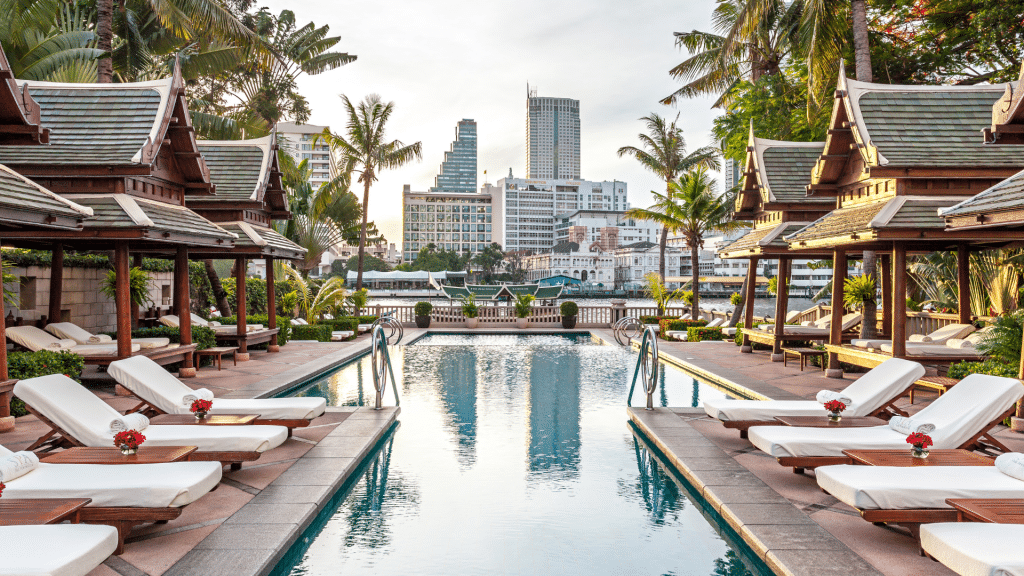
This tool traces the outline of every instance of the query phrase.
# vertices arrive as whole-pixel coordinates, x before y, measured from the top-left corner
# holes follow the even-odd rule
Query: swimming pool
[[[490,335],[430,335],[411,345],[393,348],[392,357],[403,409],[399,428],[386,437],[334,508],[304,536],[275,572],[294,575],[379,574],[443,575],[468,574],[607,574],[757,576],[771,573],[742,547],[732,547],[678,477],[665,471],[627,422],[624,402],[637,355],[632,351],[593,342],[588,336]],[[369,359],[364,356],[298,391],[296,395],[323,395],[331,405],[363,405],[374,398]],[[662,406],[697,406],[702,399],[726,394],[667,366],[655,403]]]

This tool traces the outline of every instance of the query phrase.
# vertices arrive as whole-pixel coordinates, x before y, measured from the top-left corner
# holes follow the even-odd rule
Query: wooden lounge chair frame
[[[229,345],[238,347],[245,343],[246,347],[269,342],[279,333],[280,328],[264,329],[247,332],[243,334],[233,333],[215,333],[217,344],[220,346]]]
[[[117,529],[118,541],[114,554],[119,555],[123,554],[125,546],[125,540],[135,526],[151,523],[165,523],[180,516],[184,507],[149,508],[135,507],[90,507],[86,506],[79,511],[79,522],[89,524],[99,524],[112,526]]]
[[[908,416],[907,412],[897,407],[895,404],[899,399],[911,393],[915,384],[911,385],[873,412],[865,416],[870,417],[875,417],[886,421],[890,420],[893,416]],[[746,439],[748,435],[749,428],[753,426],[778,426],[783,424],[776,420],[767,421],[761,420],[740,420],[736,421],[723,421],[724,428],[736,429],[740,430],[740,437]]]
[[[294,428],[308,427],[311,421],[306,419],[266,419],[258,418],[252,423],[255,425],[269,425],[282,426],[288,428],[288,437],[292,437],[292,432]],[[121,386],[125,390],[141,402],[132,408],[123,413],[128,414],[135,412],[141,412],[148,417],[166,414],[168,413],[153,405],[146,400],[138,396],[135,392]]]
[[[835,353],[840,361],[845,362],[866,368],[873,368],[892,358],[893,354],[877,350],[870,350],[844,345],[840,346],[825,344],[826,350],[830,353]],[[982,361],[987,357],[974,354],[970,355],[964,354],[934,355],[915,355],[909,350],[901,358],[932,366],[946,366],[963,361]]]
[[[1015,413],[1015,405],[981,429],[978,433],[956,448],[976,451],[991,455],[1010,452],[1012,451],[996,439],[990,433],[991,429]],[[853,464],[854,460],[846,456],[804,456],[802,457],[782,457],[776,458],[780,465],[793,468],[793,473],[802,474],[805,470],[823,466],[845,464]]]
[[[134,356],[144,356],[148,357],[161,366],[184,361],[185,357],[194,353],[198,345],[193,343],[188,345],[181,345],[173,347],[167,346],[142,350],[131,355]],[[83,356],[85,364],[105,367],[116,360],[124,359],[116,355],[110,356]]]
[[[51,428],[25,449],[29,451],[47,452],[60,447],[81,447],[85,446],[53,422],[26,403],[26,409],[43,423]],[[188,461],[215,461],[230,465],[231,470],[240,470],[243,462],[249,462],[259,460],[261,452],[251,451],[198,451],[193,453],[188,457]]]

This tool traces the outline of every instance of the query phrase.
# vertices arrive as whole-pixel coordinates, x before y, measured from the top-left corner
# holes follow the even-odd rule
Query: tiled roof
[[[791,243],[826,238],[863,231],[869,224],[886,206],[888,202],[882,201],[834,210],[803,229],[785,238]]]
[[[30,212],[76,220],[80,220],[92,216],[93,212],[90,208],[82,206],[53,193],[32,181],[18,174],[5,166],[0,165],[0,208],[10,213]]]
[[[810,183],[812,170],[823,150],[825,143],[814,143],[802,144],[759,140],[766,143],[760,153],[762,164],[758,164],[763,185],[767,186],[770,193],[770,200],[780,202],[793,202],[806,201],[806,186]]]
[[[559,297],[563,289],[563,285],[557,285],[553,286],[542,286],[536,289],[535,298],[539,300],[554,299]]]
[[[0,161],[12,164],[91,165],[123,165],[141,163],[142,149],[149,138],[155,138],[161,122],[173,78],[163,80],[128,84],[64,84],[44,82],[20,82],[28,85],[29,92],[40,106],[41,125],[50,129],[49,145],[33,146],[0,146]]]
[[[938,211],[957,202],[959,197],[926,197],[898,196],[884,200],[837,209],[797,232],[785,237],[790,244],[862,233],[885,229],[903,229],[907,230],[944,229],[945,223],[938,215]]]
[[[158,234],[167,233],[207,239],[234,240],[236,236],[186,208],[122,194],[106,194],[102,195],[68,195],[67,198],[81,205],[92,208],[94,216],[86,220],[85,229],[101,228],[128,229],[135,228]]]
[[[719,254],[733,254],[743,251],[754,251],[768,247],[775,248],[788,249],[789,244],[784,238],[799,231],[810,224],[806,222],[787,222],[776,226],[770,226],[753,230],[735,241],[719,250]]]
[[[980,193],[973,197],[940,212],[942,217],[952,217],[996,212],[1006,210],[1012,210],[1024,208],[1024,170]]]
[[[556,253],[569,253],[579,251],[579,244],[574,242],[563,241],[558,243],[553,247],[552,246],[551,252]]]
[[[270,165],[271,143],[271,136],[259,139],[239,141],[198,141],[199,148],[210,169],[212,183],[216,185],[216,195],[209,200],[260,200],[259,191],[266,181],[267,171]]]
[[[218,226],[238,236],[233,245],[240,247],[259,247],[266,253],[273,251],[287,255],[300,256],[308,251],[271,228],[257,226],[242,222],[231,222],[229,223],[219,223]]]
[[[660,245],[647,241],[638,242],[621,246],[620,245],[618,249],[644,250]]]

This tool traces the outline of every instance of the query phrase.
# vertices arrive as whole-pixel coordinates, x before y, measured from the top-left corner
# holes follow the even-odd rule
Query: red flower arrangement
[[[929,435],[919,432],[914,432],[907,437],[906,442],[920,449],[927,449],[933,445],[933,441]]]
[[[190,409],[192,413],[204,413],[209,412],[212,406],[212,401],[208,400],[201,399],[197,399],[192,402]]]
[[[835,413],[840,413],[847,408],[843,402],[839,400],[831,400],[831,401],[824,403],[824,408],[830,412]]]
[[[137,449],[146,439],[141,433],[135,430],[125,430],[117,433],[114,437],[114,446],[119,448],[124,447],[133,450]]]
[[[0,496],[2,496],[3,491],[6,487],[6,485],[2,482],[0,482]]]

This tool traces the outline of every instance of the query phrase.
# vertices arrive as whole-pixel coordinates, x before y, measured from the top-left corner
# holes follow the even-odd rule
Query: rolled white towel
[[[833,400],[838,400],[847,406],[847,410],[854,404],[852,399],[838,392],[827,390],[822,390],[817,393],[816,398],[817,401],[824,405],[826,403]]]
[[[919,422],[910,417],[895,416],[889,420],[888,425],[891,429],[905,435],[909,435],[916,432],[925,434],[929,434],[935,430],[936,426],[933,423]]]
[[[46,350],[53,350],[57,351],[64,350],[68,350],[72,348],[77,345],[77,341],[70,339],[60,339],[60,340],[52,342],[46,345]]]
[[[946,342],[946,346],[950,348],[959,349],[972,349],[976,346],[973,341],[969,339],[951,339]]]
[[[39,465],[39,460],[35,453],[24,451],[19,451],[0,458],[0,482],[8,482],[26,474],[35,469]]]
[[[194,401],[199,399],[213,401],[215,397],[212,392],[205,388],[201,388],[193,391],[189,394],[186,394],[183,398],[183,405],[186,407],[191,407],[191,405]]]
[[[995,467],[1001,472],[1016,479],[1024,481],[1024,454],[1018,453],[1006,453],[997,457],[995,461]]]
[[[90,344],[99,344],[111,342],[114,340],[108,335],[102,334],[100,335],[93,335],[88,338],[87,343]]]
[[[928,335],[918,334],[913,334],[908,337],[908,342],[912,342],[923,343],[932,342],[932,338]]]
[[[149,426],[149,420],[143,413],[133,413],[114,419],[110,424],[110,430],[113,435],[123,431],[132,430],[141,432]]]

